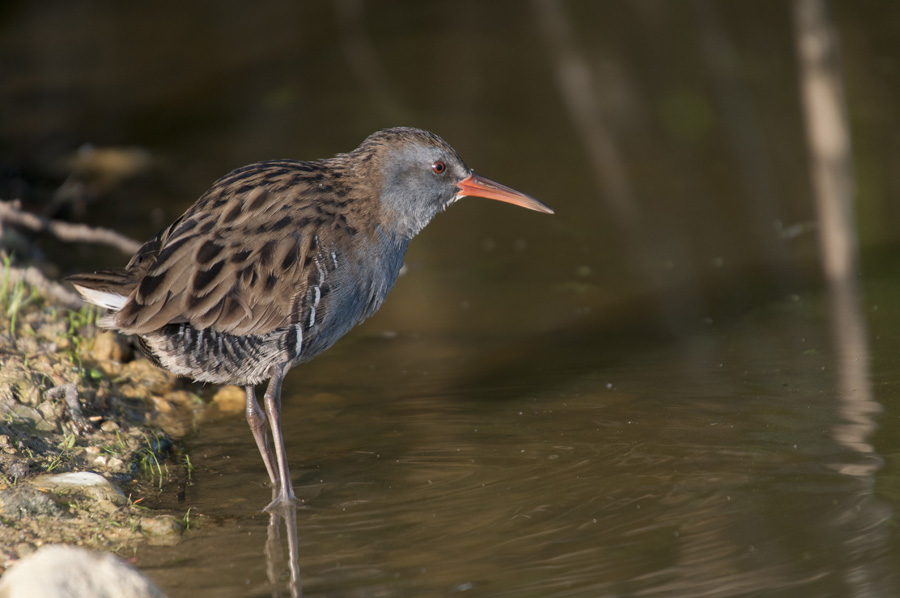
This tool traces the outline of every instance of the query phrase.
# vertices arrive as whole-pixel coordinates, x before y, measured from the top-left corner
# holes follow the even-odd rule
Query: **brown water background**
[[[252,161],[285,157],[312,159],[350,150],[375,129],[401,124],[430,129],[447,139],[478,172],[538,197],[557,210],[552,218],[472,198],[438,217],[410,247],[407,271],[380,312],[324,355],[292,372],[285,388],[284,424],[294,481],[306,508],[298,512],[300,574],[305,596],[895,596],[900,594],[896,511],[900,503],[900,259],[900,3],[841,1],[829,5],[841,48],[840,70],[852,140],[863,347],[846,345],[822,275],[789,1],[485,2],[108,3],[78,2],[6,2],[0,10],[0,196],[146,239],[176,217],[220,175]],[[266,596],[286,593],[286,567],[266,557],[265,472],[242,417],[206,422],[184,445],[195,471],[183,498],[165,488],[156,501],[180,516],[190,507],[196,524],[175,547],[140,547],[134,559],[172,596]],[[121,265],[126,259],[107,250],[46,246],[64,274],[78,267]],[[104,148],[116,148],[121,168],[94,169]]]

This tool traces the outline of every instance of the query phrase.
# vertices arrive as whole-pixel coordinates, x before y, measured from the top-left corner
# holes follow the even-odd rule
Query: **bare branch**
[[[39,232],[49,232],[61,240],[69,242],[78,242],[102,244],[111,246],[128,255],[134,254],[140,247],[139,243],[110,229],[90,227],[82,224],[76,224],[55,220],[51,220],[22,211],[20,202],[17,200],[12,202],[0,201],[0,222],[5,222]]]

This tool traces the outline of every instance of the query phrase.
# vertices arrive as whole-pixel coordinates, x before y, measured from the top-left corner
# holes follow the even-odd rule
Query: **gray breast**
[[[343,250],[334,246],[322,245],[314,260],[315,266],[296,310],[304,337],[301,354],[296,358],[295,363],[306,361],[326,350],[353,327],[375,313],[382,304],[396,281],[408,246],[408,241],[387,236],[379,231],[378,237],[371,242]]]

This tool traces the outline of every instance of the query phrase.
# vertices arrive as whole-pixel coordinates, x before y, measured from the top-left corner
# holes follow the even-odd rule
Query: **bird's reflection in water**
[[[273,588],[278,587],[282,580],[282,575],[284,568],[284,555],[281,537],[281,524],[283,520],[286,531],[288,550],[287,566],[290,572],[289,587],[291,598],[299,598],[302,594],[302,589],[299,571],[298,552],[298,536],[296,510],[295,505],[287,505],[270,512],[265,553],[267,565],[267,577]]]

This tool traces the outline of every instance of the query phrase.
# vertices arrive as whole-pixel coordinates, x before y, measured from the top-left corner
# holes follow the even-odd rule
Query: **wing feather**
[[[318,242],[317,232],[299,225],[322,216],[314,201],[294,187],[279,191],[262,193],[255,187],[245,185],[247,191],[232,196],[215,210],[194,208],[146,245],[133,259],[127,272],[139,282],[116,318],[116,325],[125,332],[135,334],[148,333],[172,322],[187,322],[196,328],[235,334],[263,334],[298,320],[303,315],[293,313],[297,306],[296,297],[305,293],[311,260],[307,259]],[[292,195],[286,203],[284,194]],[[278,209],[287,204],[291,209]]]

